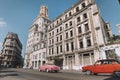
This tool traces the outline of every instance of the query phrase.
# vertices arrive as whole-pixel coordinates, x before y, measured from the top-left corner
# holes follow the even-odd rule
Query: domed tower
[[[40,11],[40,17],[43,17],[48,18],[48,8],[45,6],[41,6]]]

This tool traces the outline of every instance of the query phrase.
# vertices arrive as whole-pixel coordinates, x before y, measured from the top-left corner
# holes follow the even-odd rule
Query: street
[[[119,78],[114,77],[110,75],[87,75],[81,72],[75,71],[71,71],[63,70],[57,73],[53,73],[39,72],[38,70],[28,69],[24,69],[20,68],[22,69],[4,69],[0,70],[0,80],[9,80],[7,79],[14,80],[120,80]]]

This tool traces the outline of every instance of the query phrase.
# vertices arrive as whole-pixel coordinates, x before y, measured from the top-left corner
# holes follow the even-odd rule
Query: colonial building
[[[81,0],[64,12],[54,20],[52,21],[48,27],[47,51],[47,61],[55,64],[60,66],[64,69],[73,69],[77,70],[81,69],[81,67],[86,65],[93,64],[96,60],[105,58],[102,54],[100,50],[101,47],[105,46],[108,42],[109,38],[113,35],[112,34],[109,24],[104,21],[100,15],[99,9],[94,1],[95,0]]]
[[[22,66],[22,56],[21,55],[22,51],[21,53],[22,49],[22,44],[19,39],[17,34],[12,32],[8,32],[8,33],[5,39],[4,40],[2,47],[3,47],[2,50],[1,54],[3,57],[1,61],[2,61],[1,64],[2,66],[6,67],[10,67],[14,68],[18,66]]]
[[[26,50],[24,64],[25,67],[31,67],[35,69],[38,69],[38,66],[42,65],[46,63],[46,48],[47,44],[46,46],[47,36],[47,32],[48,24],[51,22],[48,17],[48,10],[46,6],[42,6],[40,9],[40,12],[38,16],[34,21],[31,27],[30,27],[27,41]]]

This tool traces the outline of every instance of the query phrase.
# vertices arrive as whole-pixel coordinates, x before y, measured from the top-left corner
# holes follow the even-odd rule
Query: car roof
[[[115,59],[103,59],[101,60],[97,60],[100,61],[118,61]]]

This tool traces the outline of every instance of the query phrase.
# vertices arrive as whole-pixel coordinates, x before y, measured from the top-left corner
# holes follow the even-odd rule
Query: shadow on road
[[[117,76],[113,75],[109,78],[103,80],[120,80],[120,76]]]
[[[118,77],[112,77],[114,76],[111,77],[103,80],[120,80],[120,78]]]
[[[0,78],[1,78],[9,76],[18,76],[18,74],[14,73],[17,71],[11,70],[0,70]]]
[[[4,70],[0,71],[0,73],[5,73],[12,72],[16,72],[14,71],[9,71]]]

